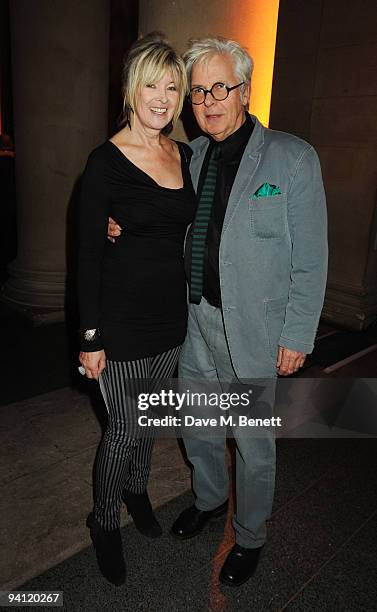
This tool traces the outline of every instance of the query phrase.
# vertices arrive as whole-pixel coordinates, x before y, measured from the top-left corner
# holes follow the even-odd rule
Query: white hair
[[[227,54],[232,58],[234,66],[234,70],[237,77],[247,85],[250,85],[254,65],[253,60],[245,48],[235,41],[220,37],[208,37],[210,38],[192,39],[189,42],[190,46],[183,56],[185,62],[188,80],[190,87],[192,68],[195,62],[208,61],[213,55],[220,54]]]

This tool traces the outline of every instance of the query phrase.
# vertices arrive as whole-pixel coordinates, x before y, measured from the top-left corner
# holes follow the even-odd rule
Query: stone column
[[[314,0],[297,3],[286,0],[280,0],[280,8],[271,115],[271,127],[295,133],[313,144],[320,156],[327,198],[329,218],[329,273],[323,319],[357,330],[363,329],[376,320],[377,312],[377,122],[377,5],[375,0],[365,0],[362,4],[348,0]]]
[[[78,177],[82,171],[89,151],[106,137],[107,127],[109,17],[109,2],[105,0],[65,0],[61,2],[49,0],[10,0],[14,108],[18,229],[18,256],[10,266],[10,277],[3,289],[2,298],[38,316],[63,312],[65,298],[66,272],[67,211]]]

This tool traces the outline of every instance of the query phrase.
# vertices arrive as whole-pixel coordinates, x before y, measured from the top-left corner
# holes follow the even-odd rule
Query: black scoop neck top
[[[194,218],[197,202],[189,171],[191,149],[185,143],[178,143],[181,159],[183,187],[175,189],[163,187],[125,156],[115,144],[108,140],[93,151],[89,156],[82,180],[80,206],[80,238],[78,284],[81,329],[99,328],[101,333],[100,341],[82,343],[81,350],[97,350],[104,348],[108,359],[119,361],[133,360],[158,354],[182,343],[186,334],[187,313],[186,284],[183,261],[183,245],[187,227]],[[107,224],[111,215],[122,228],[122,235],[113,244],[107,240]]]

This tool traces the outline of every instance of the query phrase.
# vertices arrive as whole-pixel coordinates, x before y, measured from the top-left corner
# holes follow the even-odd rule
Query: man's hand
[[[115,243],[115,239],[121,235],[122,228],[119,226],[113,218],[109,217],[108,222],[108,229],[107,236],[110,241],[114,243]]]
[[[99,376],[105,367],[106,363],[105,350],[89,352],[80,352],[79,359],[80,363],[85,369],[85,373],[88,378],[98,380]]]
[[[304,363],[306,358],[306,354],[301,352],[292,350],[285,347],[278,346],[278,351],[277,364],[278,374],[283,376],[287,376],[296,372],[302,367]]]

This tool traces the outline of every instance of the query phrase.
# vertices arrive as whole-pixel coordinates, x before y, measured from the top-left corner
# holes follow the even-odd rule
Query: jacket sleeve
[[[291,183],[288,194],[288,223],[291,240],[292,253],[291,258],[291,281],[284,325],[279,342],[280,346],[308,354],[312,352],[316,333],[324,299],[326,285],[328,252],[327,239],[327,225],[326,202],[319,159],[313,147],[309,146],[302,154],[298,161]]]
[[[109,199],[105,183],[105,163],[93,152],[89,157],[82,179],[79,206],[79,238],[78,277],[78,295],[80,318],[80,338],[81,350],[90,352],[103,349],[100,333],[100,320],[101,276],[102,261],[107,238],[107,228],[109,212]],[[97,332],[92,340],[85,340],[84,331],[97,329]]]

